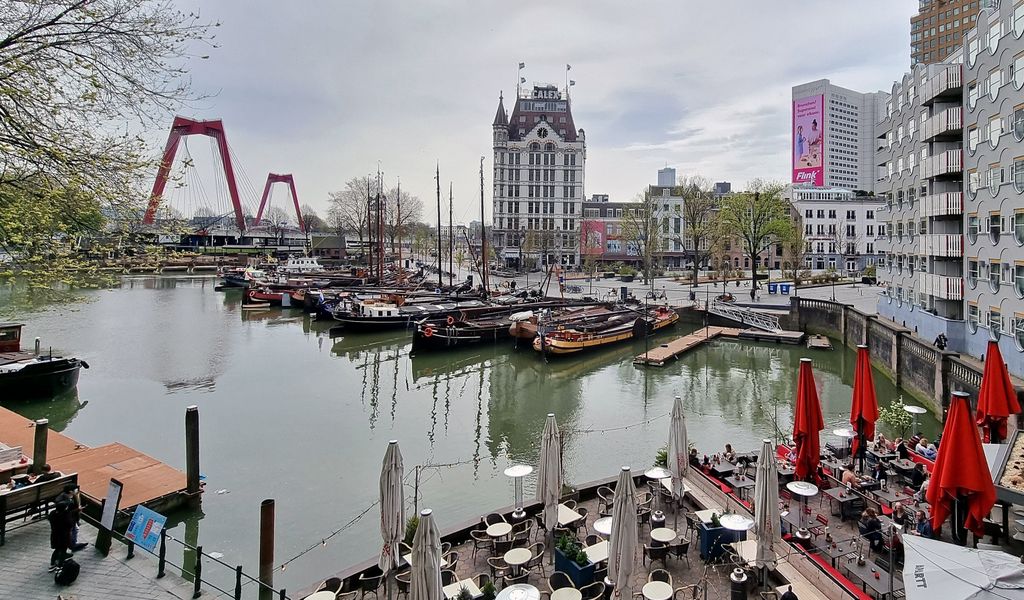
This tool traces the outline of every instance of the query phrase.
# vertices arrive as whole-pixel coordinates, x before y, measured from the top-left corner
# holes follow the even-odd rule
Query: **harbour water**
[[[45,402],[4,404],[30,418],[48,417],[52,426],[91,446],[120,441],[174,466],[184,468],[183,414],[189,404],[201,407],[201,466],[207,482],[201,515],[174,515],[172,535],[224,555],[223,560],[255,574],[260,500],[274,497],[277,508],[277,565],[305,552],[276,574],[276,585],[296,589],[378,553],[380,545],[376,500],[380,462],[389,439],[400,440],[408,478],[407,499],[412,503],[414,466],[421,465],[417,505],[433,508],[441,528],[512,502],[512,484],[501,472],[512,463],[535,464],[545,415],[554,411],[565,433],[565,476],[570,485],[616,474],[619,465],[648,466],[665,440],[673,395],[684,397],[690,438],[702,452],[719,451],[727,442],[740,451],[753,449],[762,438],[782,437],[790,431],[798,361],[811,355],[827,426],[821,441],[839,442],[830,431],[848,424],[856,354],[846,349],[813,352],[800,347],[721,340],[702,346],[663,368],[637,368],[630,359],[645,349],[644,341],[545,363],[531,348],[512,349],[512,343],[410,357],[410,333],[401,331],[328,337],[329,324],[312,322],[298,310],[240,311],[240,292],[216,292],[214,277],[128,277],[119,289],[84,292],[85,301],[16,315],[26,325],[24,339],[40,338],[57,353],[75,354],[90,362],[76,392]],[[876,371],[876,387],[882,405],[902,393]],[[924,414],[921,429],[933,437],[939,424]],[[656,340],[689,332],[693,327],[681,325]],[[212,568],[204,576],[218,577]]]

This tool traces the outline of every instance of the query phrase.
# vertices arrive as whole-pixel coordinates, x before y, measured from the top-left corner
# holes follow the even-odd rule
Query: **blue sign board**
[[[790,284],[780,284],[780,290],[782,295],[789,295],[790,291]]]
[[[160,534],[166,522],[166,517],[140,505],[136,509],[124,537],[148,551],[154,552],[160,539]]]
[[[770,283],[767,285],[768,289],[768,293],[771,294],[776,294],[777,292],[777,284],[773,283]]]

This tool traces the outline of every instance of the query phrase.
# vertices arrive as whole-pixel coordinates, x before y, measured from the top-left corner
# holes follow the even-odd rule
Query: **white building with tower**
[[[584,130],[576,128],[571,112],[571,104],[567,93],[553,85],[534,85],[531,89],[518,92],[511,115],[507,114],[501,96],[493,124],[493,227],[491,239],[499,260],[508,268],[521,269],[526,261],[541,265],[556,264],[575,266],[580,264],[579,243],[584,187],[586,148]]]

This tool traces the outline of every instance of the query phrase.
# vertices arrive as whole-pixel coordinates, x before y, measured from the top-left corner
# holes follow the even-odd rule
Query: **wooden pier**
[[[87,504],[97,507],[106,496],[110,479],[115,478],[124,484],[120,505],[121,511],[132,511],[139,504],[155,510],[169,511],[197,500],[198,494],[187,494],[186,474],[139,451],[119,443],[90,448],[63,434],[48,429],[47,436],[46,461],[53,469],[66,473],[77,473],[83,497]],[[35,422],[7,409],[0,407],[0,442],[10,447],[21,447],[24,454],[30,457],[34,443]]]
[[[661,345],[635,357],[634,364],[660,366],[707,341],[720,337],[726,337],[749,341],[770,342],[790,344],[799,344],[804,338],[805,334],[797,331],[785,331],[771,332],[754,329],[746,329],[712,326],[708,326],[685,336],[680,337]]]

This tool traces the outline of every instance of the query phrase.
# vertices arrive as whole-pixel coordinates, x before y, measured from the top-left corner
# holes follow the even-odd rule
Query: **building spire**
[[[508,123],[507,115],[505,109],[503,105],[503,92],[500,92],[499,99],[499,103],[497,109],[495,118],[493,124],[494,126],[498,126],[507,127]]]

